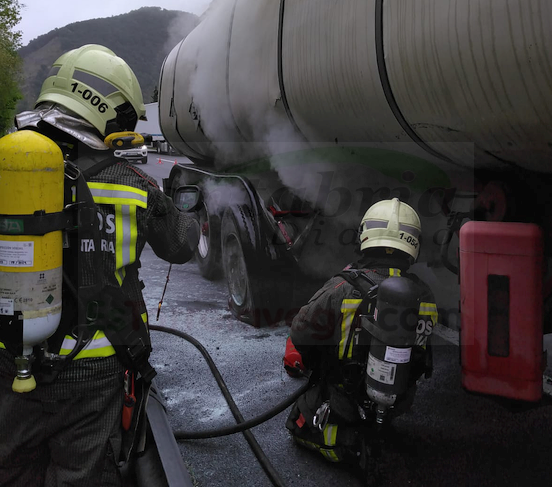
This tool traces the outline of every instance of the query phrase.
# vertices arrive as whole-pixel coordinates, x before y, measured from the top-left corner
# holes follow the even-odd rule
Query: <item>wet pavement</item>
[[[435,370],[431,380],[421,380],[413,410],[395,421],[394,433],[383,453],[380,486],[419,486],[430,487],[453,486],[546,486],[551,484],[552,474],[551,449],[552,401],[547,398],[536,405],[516,404],[493,398],[471,394],[462,389],[458,347],[436,336],[434,352]],[[173,266],[159,319],[155,320],[169,265],[158,259],[147,246],[142,256],[141,276],[147,286],[144,291],[151,323],[184,331],[200,341],[211,355],[245,419],[250,419],[266,411],[302,386],[301,380],[289,378],[281,366],[288,329],[285,323],[275,327],[256,329],[233,318],[227,307],[227,294],[225,281],[209,282],[202,278],[195,263]],[[152,361],[158,372],[157,385],[166,400],[169,419],[175,430],[198,431],[232,425],[235,421],[204,359],[193,345],[174,336],[152,331],[153,347]],[[267,487],[273,485],[257,461],[242,433],[224,437],[180,442],[181,453],[196,487]],[[286,486],[316,487],[334,486],[355,487],[365,485],[349,468],[327,462],[318,454],[295,446],[284,425],[289,409],[251,430]]]

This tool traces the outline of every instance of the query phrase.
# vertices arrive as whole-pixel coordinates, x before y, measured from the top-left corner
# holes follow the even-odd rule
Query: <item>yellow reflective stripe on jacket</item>
[[[333,449],[329,449],[321,448],[319,450],[322,455],[328,460],[334,462],[338,462],[340,461],[338,457]]]
[[[323,431],[324,441],[326,446],[331,447],[335,446],[336,444],[338,425],[331,424],[327,424]],[[333,449],[334,448],[320,448],[320,453],[324,455],[328,460],[335,462],[339,461],[338,457]]]
[[[330,449],[322,447],[314,442],[310,441],[294,436],[295,441],[310,449],[315,450],[321,453],[328,460],[334,462],[339,462],[340,460],[336,454],[334,449]]]
[[[327,424],[325,427],[323,432],[325,444],[327,446],[335,446],[336,442],[338,425],[332,424]]]
[[[432,321],[434,325],[436,325],[438,321],[438,312],[437,307],[435,303],[421,302],[419,308],[419,315],[430,316],[431,320]]]
[[[401,276],[401,270],[397,268],[389,268],[389,276],[392,277],[392,276],[399,277]]]
[[[341,307],[342,318],[341,327],[341,339],[339,345],[339,359],[341,360],[345,358],[352,358],[353,339],[350,342],[348,350],[345,350],[355,314],[362,301],[361,299],[343,299]]]
[[[88,185],[95,202],[99,204],[106,204],[138,206],[143,208],[147,208],[147,192],[131,186],[107,183],[103,183],[89,182]]]
[[[294,436],[295,441],[313,450],[319,451],[327,460],[334,462],[339,462],[340,460],[333,448],[325,448],[313,442]],[[324,431],[325,442],[329,441],[329,442],[333,444],[326,446],[335,446],[337,434],[337,425],[327,425]],[[328,427],[332,427],[330,431],[328,431]]]
[[[130,186],[106,183],[96,183],[92,182],[88,184],[94,200],[98,204],[109,204],[114,205],[115,215],[115,275],[119,285],[122,285],[126,275],[126,266],[136,261],[136,245],[138,236],[138,232],[136,214],[136,207],[147,208],[147,192]]]
[[[92,339],[74,358],[74,360],[85,358],[89,358],[106,357],[115,355],[115,350],[103,331],[97,330]],[[67,335],[64,339],[59,354],[62,355],[67,355],[75,348],[76,340],[71,336]]]
[[[5,349],[6,348],[4,344],[1,342],[0,343],[0,349]]]
[[[97,330],[94,335],[90,343],[74,357],[73,361],[84,358],[89,358],[106,357],[114,355],[116,353],[111,343],[102,330]],[[71,336],[67,335],[62,343],[59,355],[68,355],[73,349],[77,341]],[[141,317],[144,323],[147,323],[147,312],[141,314]]]
[[[124,267],[136,261],[136,244],[138,232],[136,220],[136,206],[120,205],[115,205],[115,221],[116,243],[115,247],[116,265],[116,278],[121,286],[126,274],[126,268]]]

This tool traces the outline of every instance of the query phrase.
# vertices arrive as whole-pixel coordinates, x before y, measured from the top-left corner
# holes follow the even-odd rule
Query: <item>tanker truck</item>
[[[413,271],[430,284],[436,295],[442,325],[460,332],[465,344],[478,342],[478,332],[497,342],[498,355],[483,351],[484,359],[512,356],[517,332],[536,336],[530,352],[538,369],[542,366],[542,328],[549,326],[550,282],[547,275],[551,238],[550,197],[552,161],[552,4],[547,0],[340,0],[215,0],[197,27],[167,55],[161,71],[159,97],[160,126],[167,141],[193,162],[174,166],[164,188],[182,206],[196,205],[203,231],[196,255],[201,274],[211,280],[223,275],[228,283],[230,309],[239,319],[257,325],[290,319],[319,284],[356,258],[358,225],[368,206],[379,200],[396,196],[416,208],[422,220],[422,251]],[[524,331],[512,329],[513,323],[523,323]]]

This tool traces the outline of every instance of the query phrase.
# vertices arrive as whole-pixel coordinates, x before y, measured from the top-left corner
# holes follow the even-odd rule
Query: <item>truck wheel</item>
[[[195,253],[200,273],[203,277],[209,280],[217,280],[221,278],[223,273],[220,261],[221,251],[220,228],[220,222],[218,218],[210,214],[207,207],[204,204],[198,212],[200,231],[200,238]]]
[[[261,277],[253,276],[248,268],[245,255],[253,256],[254,248],[252,239],[255,237],[248,231],[250,227],[241,233],[233,212],[227,211],[224,216],[221,227],[222,245],[222,258],[224,271],[227,282],[229,294],[228,302],[231,312],[238,320],[258,327],[278,321],[271,307],[271,297],[267,289],[271,280],[267,276]],[[240,204],[239,209],[246,224],[251,223],[251,219],[248,207]]]
[[[248,279],[247,270],[243,254],[241,243],[235,233],[231,233],[227,238],[225,244],[225,266],[228,283],[229,295],[232,309],[238,310],[238,315],[244,315],[243,311],[247,309],[250,299],[250,284]]]

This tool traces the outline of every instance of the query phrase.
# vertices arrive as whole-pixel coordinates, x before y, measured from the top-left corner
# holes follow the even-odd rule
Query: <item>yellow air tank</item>
[[[51,139],[32,131],[23,130],[8,135],[0,139],[0,347],[4,348],[8,343],[17,349],[16,365],[19,371],[13,383],[13,390],[17,392],[30,392],[37,386],[31,370],[33,347],[41,343],[53,334],[59,325],[61,316],[62,266],[62,230],[52,231],[39,236],[25,234],[25,227],[29,225],[24,216],[41,212],[48,214],[63,211],[64,160],[61,150]]]

